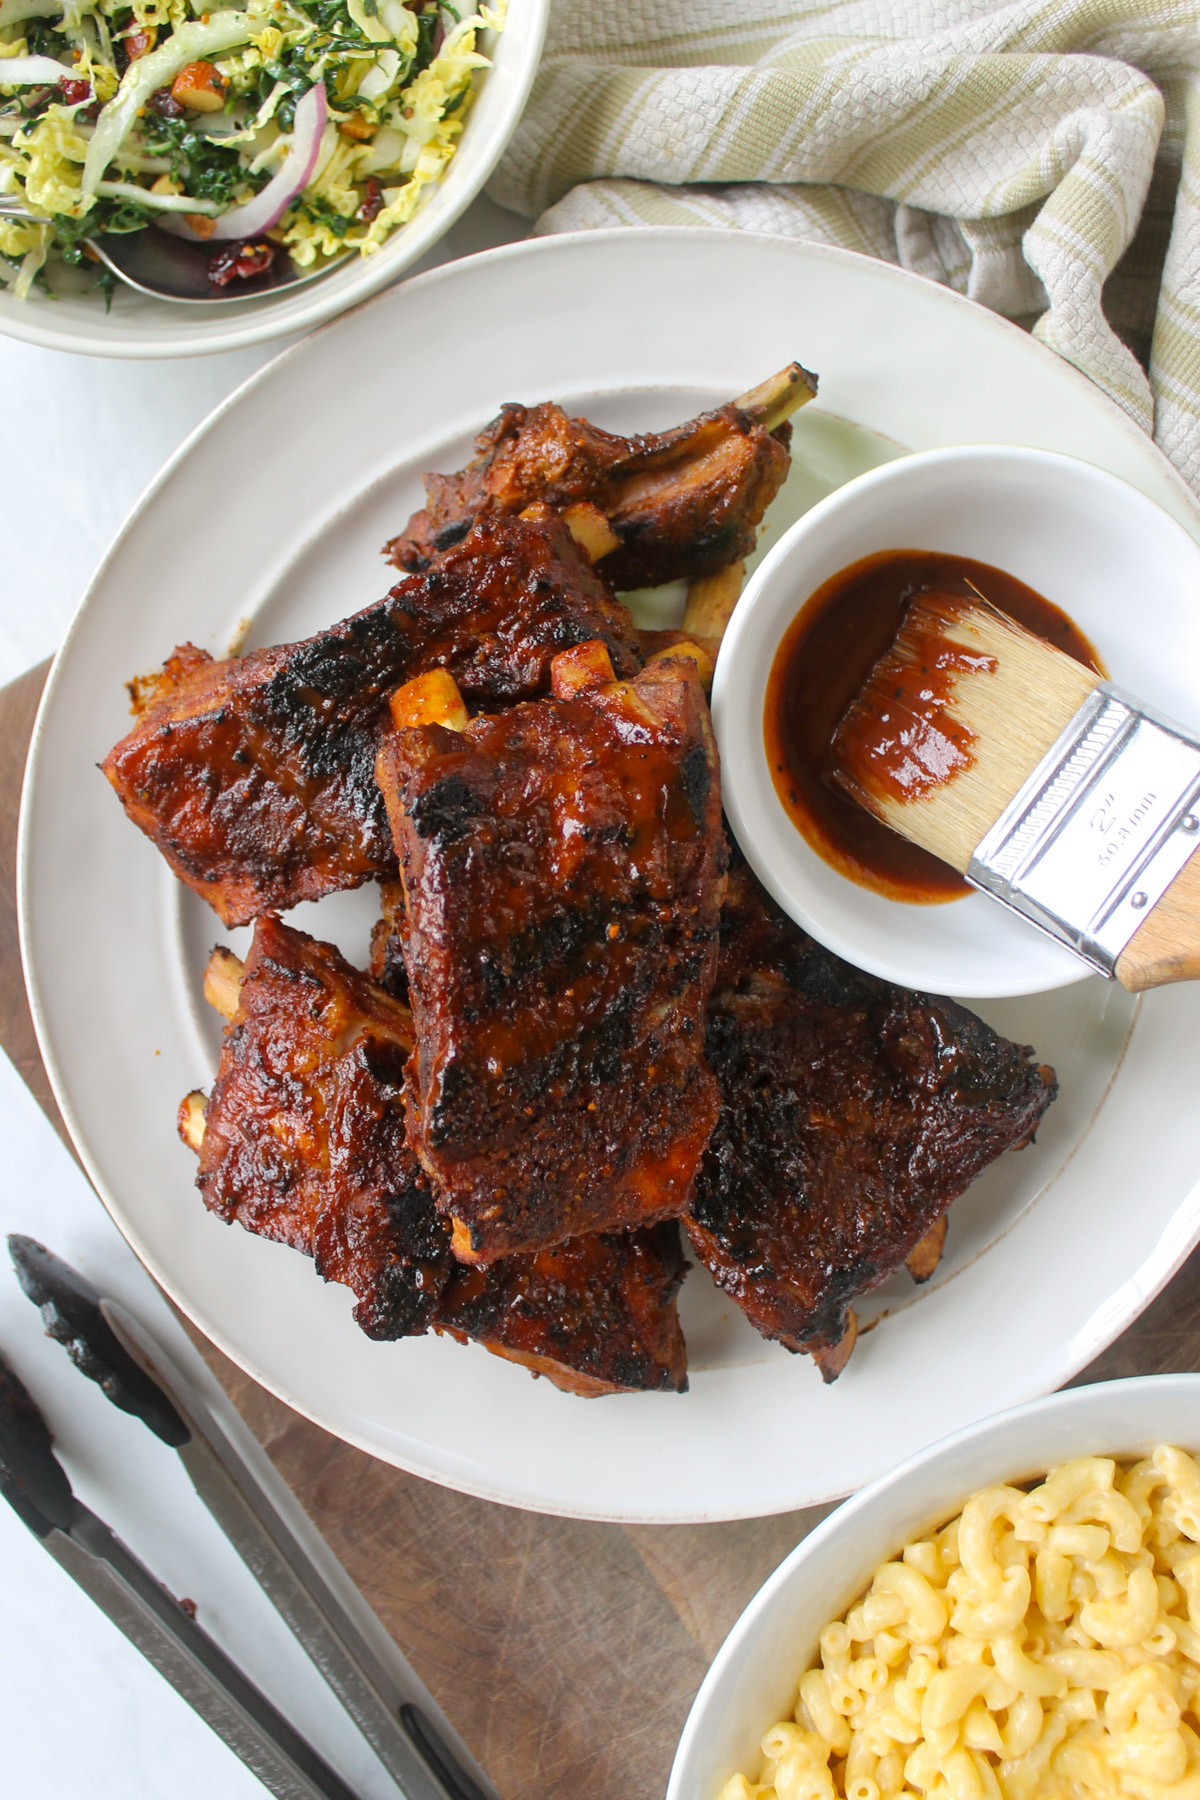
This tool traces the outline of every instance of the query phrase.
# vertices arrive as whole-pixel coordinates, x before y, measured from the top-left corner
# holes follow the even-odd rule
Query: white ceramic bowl
[[[454,158],[421,209],[370,258],[352,257],[325,276],[272,299],[185,304],[153,300],[118,283],[109,312],[99,293],[19,300],[0,286],[0,333],[43,347],[92,355],[144,359],[163,359],[228,351],[311,330],[391,283],[430,251],[482,190],[520,120],[539,63],[550,0],[510,0],[504,32],[482,34],[481,47],[493,65],[484,71]],[[381,372],[384,379],[402,385],[405,356],[426,354],[420,344],[397,344],[395,364]]]
[[[910,987],[979,998],[1040,992],[1080,980],[1089,970],[1074,955],[981,893],[936,906],[895,902],[857,885],[828,865],[793,826],[775,790],[764,746],[763,717],[768,675],[781,637],[808,597],[839,570],[876,551],[907,548],[963,555],[1004,569],[1068,612],[1096,647],[1113,679],[1189,727],[1200,728],[1200,545],[1156,504],[1122,480],[1074,458],[1016,447],[972,446],[914,454],[873,470],[834,492],[803,517],[764,560],[746,588],[722,645],[714,682],[713,715],[720,749],[726,810],[739,843],[758,875],[786,910],[828,948],[868,971]]]
[[[666,1800],[716,1800],[723,1784],[734,1772],[756,1770],[760,1738],[777,1719],[790,1716],[800,1675],[814,1662],[820,1630],[854,1603],[878,1565],[924,1531],[954,1516],[971,1493],[990,1484],[1039,1476],[1051,1465],[1088,1453],[1135,1459],[1165,1442],[1193,1451],[1200,1447],[1200,1375],[1184,1374],[1103,1383],[1064,1391],[982,1421],[916,1455],[841,1505],[786,1558],[745,1609],[716,1657],[690,1711],[672,1769]]]

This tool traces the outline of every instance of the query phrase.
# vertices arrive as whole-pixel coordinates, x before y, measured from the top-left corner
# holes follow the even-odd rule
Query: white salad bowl
[[[539,63],[550,0],[510,0],[504,31],[481,33],[480,48],[492,65],[477,76],[477,90],[454,157],[420,209],[370,257],[352,256],[316,280],[280,293],[240,301],[183,303],[148,298],[118,282],[109,311],[100,292],[29,297],[20,301],[0,285],[0,333],[46,348],[85,354],[138,359],[164,359],[229,351],[312,330],[391,283],[428,253],[479,194],[502,155],[521,117]],[[397,346],[398,368],[417,346]]]
[[[876,1568],[908,1543],[955,1516],[972,1493],[990,1485],[1034,1479],[1056,1464],[1087,1454],[1135,1460],[1164,1442],[1193,1452],[1200,1446],[1200,1374],[1182,1374],[1108,1382],[1066,1390],[984,1420],[920,1452],[846,1501],[797,1546],[751,1600],[720,1649],[690,1709],[672,1769],[666,1800],[715,1800],[732,1774],[757,1770],[760,1739],[775,1721],[791,1716],[800,1677],[815,1661],[820,1630],[847,1610],[867,1587]]]
[[[928,451],[891,462],[846,484],[811,509],[763,560],[739,602],[721,648],[713,688],[713,715],[721,756],[725,806],[738,842],[760,878],[786,910],[828,948],[860,967],[905,986],[974,999],[1042,992],[1078,981],[1091,971],[1078,957],[980,892],[942,904],[901,903],[860,886],[833,868],[801,836],[776,792],[764,742],[764,708],[768,678],[780,640],[808,598],[838,571],[877,551],[910,549],[959,555],[1002,568],[1066,611],[1096,648],[1109,676],[1187,727],[1200,728],[1200,545],[1160,507],[1124,481],[1074,458],[1020,447],[971,446]]]

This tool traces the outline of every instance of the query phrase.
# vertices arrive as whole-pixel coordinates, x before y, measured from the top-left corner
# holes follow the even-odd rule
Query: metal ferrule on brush
[[[1060,938],[1106,977],[1114,976],[1116,962],[1148,914],[1195,851],[1200,830],[1200,741],[1106,681],[1093,691],[975,849],[966,874],[971,883]]]

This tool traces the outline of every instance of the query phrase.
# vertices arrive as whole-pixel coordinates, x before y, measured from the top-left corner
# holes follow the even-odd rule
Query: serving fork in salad
[[[152,228],[143,231],[103,233],[88,239],[89,249],[114,278],[144,295],[173,302],[223,304],[277,294],[319,279],[346,260],[349,251],[314,268],[300,269],[285,252],[277,250],[266,269],[238,280],[236,286],[218,286],[212,278],[213,249]],[[0,196],[0,220],[37,223],[35,215],[18,204]],[[233,245],[231,251],[255,250],[253,245]]]

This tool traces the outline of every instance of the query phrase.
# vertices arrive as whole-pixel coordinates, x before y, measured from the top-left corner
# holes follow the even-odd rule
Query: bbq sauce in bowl
[[[898,632],[907,600],[923,589],[974,600],[979,593],[1015,620],[1079,662],[1104,673],[1095,649],[1062,610],[1003,570],[971,559],[913,549],[879,552],[841,570],[809,597],[780,641],[769,676],[764,714],[765,748],[776,791],[789,817],[813,850],[846,877],[891,899],[923,905],[955,900],[971,890],[958,872],[880,823],[837,788],[833,781],[831,743],[838,721]]]

